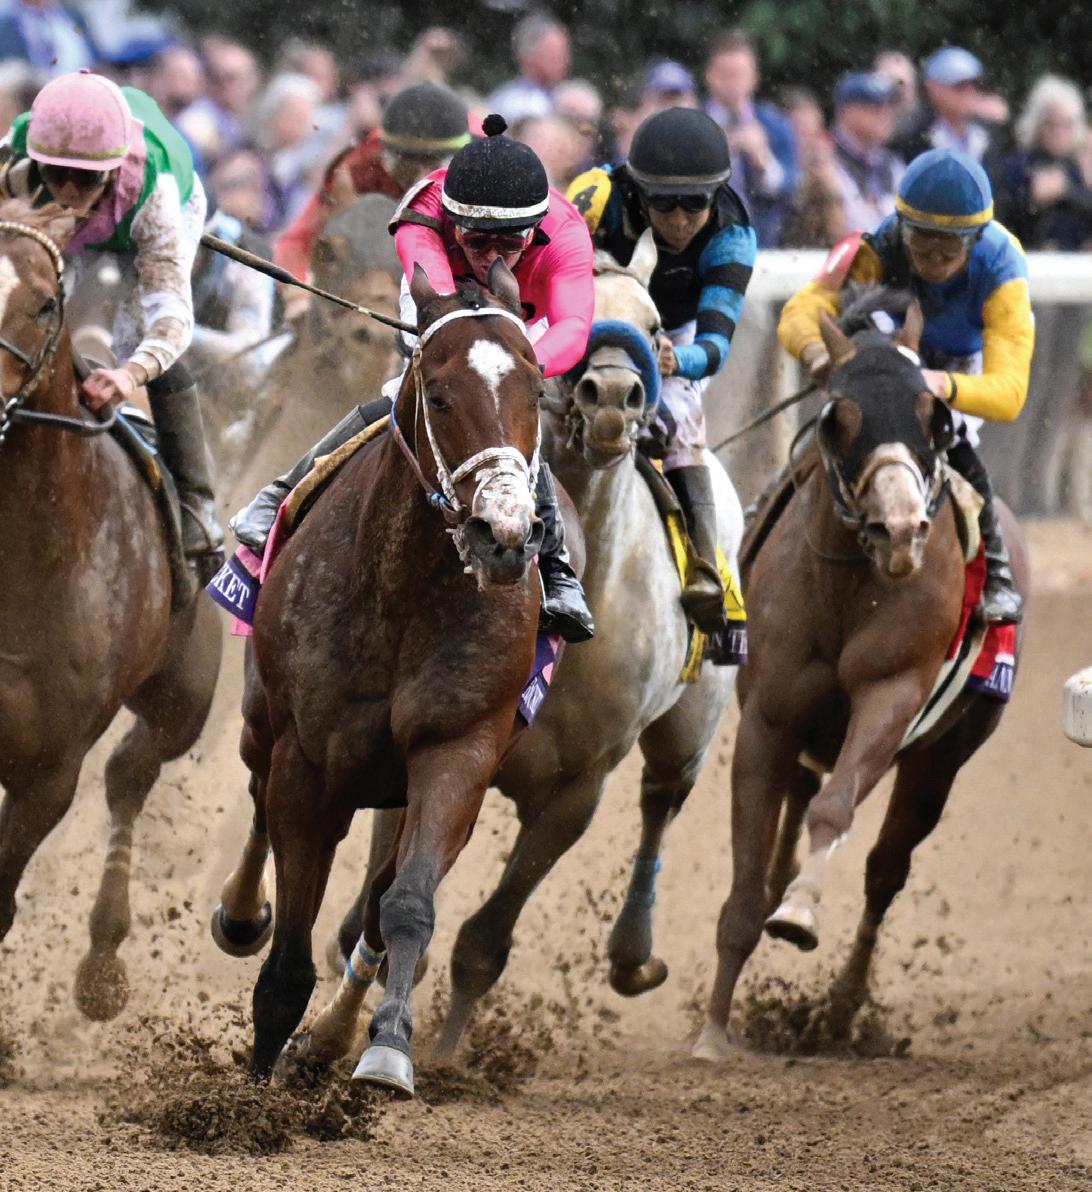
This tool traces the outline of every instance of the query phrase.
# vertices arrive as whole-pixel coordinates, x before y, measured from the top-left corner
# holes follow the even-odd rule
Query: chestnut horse
[[[518,698],[531,672],[541,589],[531,565],[544,531],[533,509],[542,377],[520,316],[517,284],[501,262],[489,274],[494,299],[477,290],[439,297],[418,268],[410,285],[419,315],[420,340],[394,408],[391,434],[380,435],[349,460],[293,535],[262,589],[248,670],[241,755],[253,774],[256,819],[241,862],[225,887],[215,932],[241,952],[257,950],[265,933],[261,873],[270,843],[277,871],[273,944],[255,986],[253,1076],[266,1079],[306,1009],[316,978],[310,939],[335,851],[358,808],[405,807],[395,849],[372,887],[361,936],[329,1014],[356,1013],[387,949],[388,979],[356,1077],[413,1094],[410,996],[414,969],[433,932],[435,889],[469,838],[487,786],[513,735]]]
[[[81,1011],[99,1021],[116,1015],[128,997],[124,965],[115,953],[130,929],[129,887],[133,824],[163,764],[190,749],[204,726],[219,668],[222,630],[211,602],[194,599],[172,613],[172,588],[165,533],[153,493],[114,438],[100,433],[107,425],[81,412],[69,338],[64,324],[61,250],[55,237],[72,225],[53,208],[38,211],[10,201],[0,208],[0,380],[4,403],[0,418],[0,567],[0,781],[6,793],[0,809],[0,940],[13,925],[16,890],[29,859],[72,803],[84,757],[124,704],[137,720],[110,756],[106,769],[106,795],[113,825],[104,873],[91,919],[91,948],[77,969],[75,995]]]
[[[908,877],[912,851],[937,824],[958,770],[995,730],[1004,705],[965,689],[938,724],[919,741],[902,748],[905,733],[929,696],[961,619],[965,564],[952,501],[940,464],[952,433],[948,408],[929,393],[915,356],[922,328],[921,311],[913,304],[894,342],[869,329],[849,337],[824,315],[822,334],[832,362],[828,401],[817,422],[820,459],[754,552],[764,520],[753,528],[742,552],[754,556],[746,581],[750,659],[739,681],[741,716],[732,769],[732,886],[717,927],[718,968],[706,1020],[693,1052],[701,1059],[724,1059],[730,1054],[727,1026],[735,982],[764,930],[807,951],[818,944],[818,912],[825,862],[851,828],[854,810],[893,764],[898,768],[891,802],[865,871],[865,908],[852,953],[834,985],[828,1011],[832,1034],[845,1036],[866,996],[870,963],[883,916]],[[1015,520],[1000,508],[1020,591],[1028,589],[1027,550]],[[794,880],[796,840],[806,817],[810,852]],[[822,787],[816,769],[831,772]]]

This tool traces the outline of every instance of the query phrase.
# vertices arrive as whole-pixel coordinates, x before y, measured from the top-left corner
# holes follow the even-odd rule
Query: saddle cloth
[[[280,507],[262,558],[242,544],[208,584],[206,590],[213,600],[232,614],[232,635],[250,637],[259,593],[281,549],[317,498],[345,463],[362,447],[388,428],[390,419],[385,417],[368,426],[329,455],[318,457],[312,470],[286,497]],[[560,650],[560,636],[540,630],[537,636],[535,654],[530,675],[517,704],[517,715],[527,727],[532,724],[547,695]]]

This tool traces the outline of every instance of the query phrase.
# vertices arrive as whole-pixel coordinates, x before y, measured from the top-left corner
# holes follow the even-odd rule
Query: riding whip
[[[813,381],[798,392],[780,402],[711,448],[714,453],[724,447],[732,443],[747,433],[768,421],[777,415],[801,401],[817,389],[817,383]]]
[[[301,280],[287,270],[271,261],[243,249],[209,233],[201,235],[201,244],[207,248],[230,258],[246,266],[264,274],[283,284],[299,288],[396,329],[416,335],[418,331],[417,327],[362,306]]]

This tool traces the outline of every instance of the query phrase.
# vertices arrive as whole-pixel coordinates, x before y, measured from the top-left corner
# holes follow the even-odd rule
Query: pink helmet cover
[[[122,164],[131,140],[135,123],[123,94],[118,86],[103,76],[82,70],[58,77],[45,85],[33,101],[27,136],[27,151],[30,157],[42,163],[88,170],[113,170]]]

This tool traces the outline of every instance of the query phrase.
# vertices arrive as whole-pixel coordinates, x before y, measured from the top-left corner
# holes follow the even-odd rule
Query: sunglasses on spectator
[[[52,190],[60,189],[69,184],[81,192],[89,192],[104,184],[110,176],[110,171],[97,171],[59,165],[45,164],[40,167],[40,173],[47,186]]]
[[[660,213],[669,213],[680,207],[686,212],[694,214],[709,209],[713,201],[713,194],[706,193],[690,195],[652,195],[645,197],[648,207]]]
[[[525,230],[514,232],[471,231],[463,231],[460,236],[462,246],[476,252],[485,252],[493,249],[506,256],[524,251],[533,233],[533,227]]]

